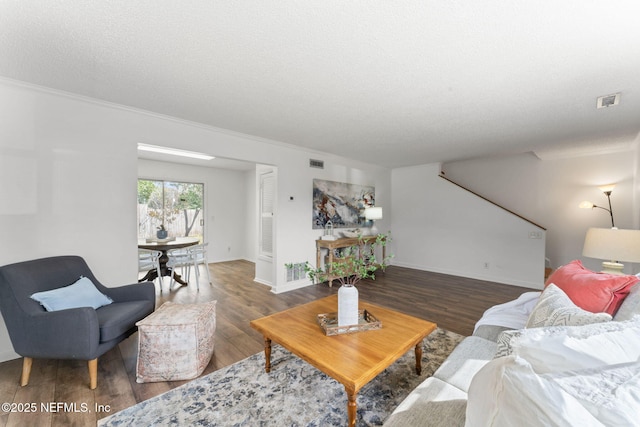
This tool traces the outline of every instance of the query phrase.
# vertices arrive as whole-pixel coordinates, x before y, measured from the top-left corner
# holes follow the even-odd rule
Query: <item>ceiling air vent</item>
[[[320,160],[310,159],[309,162],[309,166],[313,168],[324,169],[324,161]]]
[[[614,94],[603,96],[597,98],[597,109],[609,107],[614,105],[618,105],[620,100],[620,93],[615,93],[617,94]]]

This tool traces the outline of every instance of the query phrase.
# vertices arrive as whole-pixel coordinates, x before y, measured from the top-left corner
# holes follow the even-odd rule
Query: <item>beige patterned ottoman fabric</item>
[[[148,382],[169,381],[192,379],[200,375],[208,364],[212,356],[214,347],[214,334],[216,327],[216,301],[199,304],[179,304],[167,302],[152,314],[137,323],[139,336],[138,345],[138,357],[136,370],[138,383]]]

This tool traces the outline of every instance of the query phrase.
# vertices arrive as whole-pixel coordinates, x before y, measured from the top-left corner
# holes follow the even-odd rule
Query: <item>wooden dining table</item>
[[[164,239],[148,241],[147,239],[138,239],[138,248],[141,249],[155,250],[163,252],[160,258],[160,271],[162,276],[171,276],[172,272],[167,266],[168,258],[167,252],[171,249],[183,248],[195,245],[200,243],[200,237],[176,237],[175,240],[164,240]],[[146,281],[152,281],[159,276],[158,275],[155,270],[150,270],[143,278],[139,279],[139,282]],[[183,281],[180,275],[174,271],[173,274],[174,280],[182,285],[187,285],[187,282]]]

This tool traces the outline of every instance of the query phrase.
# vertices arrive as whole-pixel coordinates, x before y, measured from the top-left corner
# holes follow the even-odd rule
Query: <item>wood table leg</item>
[[[417,375],[421,375],[421,361],[423,352],[422,341],[420,341],[415,347],[416,368],[416,371]]]
[[[271,355],[271,340],[267,337],[265,335],[264,339],[265,349],[265,373],[269,373],[271,369],[271,363],[270,359]]]
[[[349,427],[355,427],[356,423],[357,409],[357,405],[356,401],[357,397],[357,393],[351,393],[347,391],[348,403],[347,401],[348,424]]]
[[[332,287],[333,277],[333,273],[331,272],[333,264],[333,249],[329,249],[328,258],[328,263],[324,268],[326,272],[328,268],[330,280],[328,281],[330,289]]]
[[[138,282],[152,281],[156,279],[158,276],[156,270],[149,270],[143,277],[138,280]]]
[[[320,269],[321,257],[321,249],[322,248],[318,247],[318,243],[316,241],[316,268]],[[315,284],[315,279],[314,282]]]
[[[181,275],[175,272],[175,270],[169,274],[169,276],[173,275],[173,279],[181,286],[185,286],[189,284],[188,283],[182,279]]]

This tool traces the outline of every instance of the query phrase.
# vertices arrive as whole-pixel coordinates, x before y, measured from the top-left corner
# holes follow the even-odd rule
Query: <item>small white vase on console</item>
[[[338,326],[357,325],[359,317],[358,314],[358,290],[353,284],[343,284],[338,291]]]

